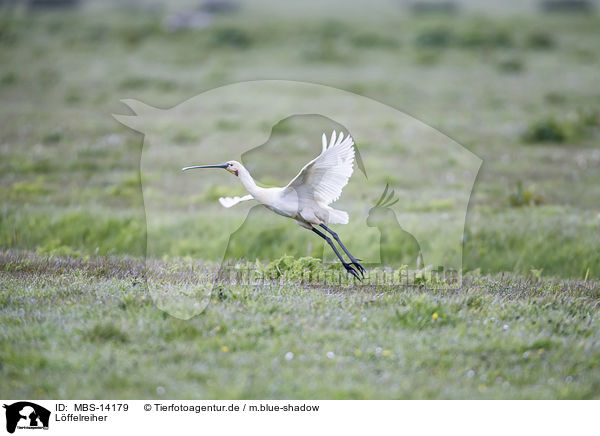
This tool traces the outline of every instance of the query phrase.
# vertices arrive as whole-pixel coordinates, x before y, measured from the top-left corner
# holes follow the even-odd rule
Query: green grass
[[[164,389],[165,397],[200,398],[598,398],[598,280],[600,276],[600,166],[599,15],[492,14],[482,6],[447,15],[410,13],[395,2],[377,1],[364,8],[353,2],[285,3],[263,0],[247,3],[235,13],[218,16],[206,30],[169,32],[163,26],[164,15],[155,9],[132,9],[96,2],[74,11],[38,13],[0,7],[0,199],[0,306],[0,373],[4,397],[152,398]],[[309,272],[338,271],[306,257],[330,256],[311,234],[276,216],[244,229],[243,237],[230,245],[225,257],[245,261],[276,280],[257,287],[227,283],[201,316],[183,322],[157,310],[143,286],[147,230],[139,167],[143,136],[117,123],[110,114],[129,112],[119,101],[130,97],[166,109],[202,92],[234,82],[270,78],[319,83],[361,94],[402,110],[454,139],[484,159],[469,204],[463,248],[464,285],[458,290],[441,287],[401,289],[333,284],[297,282]],[[144,183],[151,198],[172,203],[157,213],[151,241],[153,268],[188,274],[188,267],[216,269],[236,217],[219,213],[218,196],[242,194],[236,180],[225,177],[189,187],[188,196],[170,188],[171,167]],[[398,212],[442,235],[445,215],[457,212],[452,193],[441,199],[422,192],[418,183],[406,183],[401,173],[433,180],[457,163],[441,158],[430,168],[404,168],[396,174],[386,166],[386,157],[408,152],[390,123],[372,119],[384,140],[360,145],[380,164],[368,169],[371,183],[398,183],[402,198]],[[267,186],[281,184],[280,164],[312,157],[307,140],[318,150],[320,132],[342,127],[315,115],[285,119],[273,129],[271,159],[250,151],[244,158]],[[167,125],[160,140],[201,163],[193,148],[208,133],[257,129],[210,112],[188,125]],[[365,234],[355,221],[335,229],[360,257],[372,250],[377,233]],[[350,216],[372,205],[375,195],[360,188]],[[167,276],[167,285],[177,288],[179,279]]]
[[[168,32],[163,28],[161,15],[144,9],[133,15],[111,7],[90,6],[77,11],[33,14],[2,9],[0,64],[0,141],[0,246],[74,255],[107,254],[144,255],[146,234],[139,171],[141,136],[116,123],[109,114],[125,111],[119,100],[130,96],[161,107],[170,107],[202,91],[236,81],[266,78],[312,81],[358,92],[410,113],[464,145],[484,159],[471,201],[465,234],[476,235],[465,248],[463,269],[494,273],[504,271],[527,274],[532,267],[565,278],[600,277],[600,264],[594,245],[598,243],[596,198],[600,195],[599,155],[595,147],[599,132],[600,94],[596,94],[598,61],[597,16],[549,16],[532,14],[515,17],[463,13],[444,16],[408,15],[390,4],[380,5],[388,14],[368,15],[353,9],[334,17],[326,6],[300,9],[294,17],[265,2],[216,18],[213,26],[197,31]],[[201,229],[211,225],[217,197],[241,194],[234,179],[198,187],[191,196],[179,197],[157,183],[152,196],[178,199],[161,219],[160,240],[154,241],[164,255],[197,255],[197,246],[210,247],[202,255],[212,262],[220,260],[220,245]],[[285,242],[258,229],[248,236],[248,259],[272,260],[288,253],[308,239],[297,230],[287,232]],[[332,127],[312,117],[302,121],[288,120],[276,126],[272,140],[288,149]],[[402,209],[417,221],[430,223],[435,213],[453,211],[451,197],[445,210],[436,209],[438,200],[423,195],[418,184],[405,184]],[[202,129],[179,125],[165,131],[164,141],[191,148],[207,132]],[[206,114],[206,125],[224,132],[248,127]],[[390,152],[402,151],[393,145],[362,144],[383,162]],[[268,7],[280,19],[265,23],[257,12]],[[534,188],[533,200],[524,200],[514,188],[521,182],[524,192]],[[370,249],[368,239],[355,241],[356,252]],[[394,129],[382,124],[381,129],[393,142]],[[418,177],[432,178],[440,168],[434,167]],[[192,208],[209,212],[193,216],[185,213]],[[283,181],[266,178],[262,181],[273,185]],[[155,181],[169,177],[167,168]],[[546,207],[554,212],[550,223],[547,217]],[[371,180],[376,180],[377,170],[371,170]]]
[[[521,398],[597,399],[600,395],[600,376],[598,372],[600,319],[596,308],[600,290],[596,281],[568,281],[506,275],[487,277],[467,276],[461,290],[446,287],[338,286],[316,282],[274,281],[260,287],[225,283],[202,315],[185,322],[167,315],[154,306],[143,283],[143,265],[136,261],[100,258],[87,261],[4,252],[0,261],[0,317],[3,327],[0,337],[0,373],[5,398],[156,398],[159,391],[167,398]],[[153,263],[150,272],[172,268],[172,263]]]

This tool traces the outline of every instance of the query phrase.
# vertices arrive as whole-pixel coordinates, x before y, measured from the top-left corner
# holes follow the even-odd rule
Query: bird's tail
[[[328,218],[327,222],[333,224],[347,224],[349,221],[349,217],[347,212],[330,208],[328,210]]]

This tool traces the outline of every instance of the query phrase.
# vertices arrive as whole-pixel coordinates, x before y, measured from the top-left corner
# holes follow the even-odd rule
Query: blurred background
[[[597,2],[589,0],[491,1],[358,1],[302,2],[207,0],[162,2],[154,1],[32,0],[25,2],[0,0],[0,247],[71,256],[117,255],[144,256],[146,248],[146,228],[139,167],[143,137],[115,121],[110,114],[129,112],[119,99],[132,98],[166,109],[202,92],[234,82],[262,79],[283,79],[318,83],[365,95],[405,112],[445,134],[483,159],[469,207],[464,237],[463,264],[464,270],[487,272],[509,271],[575,278],[600,277],[600,21]],[[195,256],[194,246],[210,244],[214,233],[201,231],[202,223],[184,239],[177,237],[181,222],[165,222],[163,252],[171,256]],[[443,214],[450,205],[421,197],[417,186],[405,188],[402,209],[413,213]],[[215,204],[219,196],[239,194],[225,180],[197,186],[193,205]],[[272,140],[306,141],[307,122],[290,120],[274,129]],[[166,139],[176,144],[192,144],[200,140],[200,130],[170,130]],[[283,243],[272,233],[264,253],[253,248],[251,255],[259,259]],[[231,130],[237,127],[214,120],[218,129]],[[178,205],[186,211],[191,204]]]

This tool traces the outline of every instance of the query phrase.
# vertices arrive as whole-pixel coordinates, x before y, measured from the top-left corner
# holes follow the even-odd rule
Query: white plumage
[[[340,197],[342,190],[346,185],[353,172],[354,152],[354,143],[351,136],[344,137],[341,131],[336,141],[336,134],[335,130],[332,134],[329,146],[327,146],[325,133],[323,136],[323,148],[321,154],[316,158],[303,167],[299,174],[285,187],[301,190],[308,195],[314,196],[314,199],[327,205],[335,201]]]
[[[321,154],[302,168],[298,175],[286,186],[285,190],[294,190],[298,195],[301,208],[310,208],[318,219],[327,223],[348,224],[348,216],[346,212],[334,209],[328,206],[339,198],[353,172],[354,154],[354,143],[351,136],[344,137],[342,131],[337,138],[334,130],[328,147],[325,133],[322,138],[323,145]],[[309,223],[320,224],[320,222],[313,222],[309,219]]]
[[[351,136],[344,137],[342,131],[338,136],[334,130],[328,143],[325,133],[322,137],[322,151],[317,157],[305,165],[286,187],[264,188],[257,186],[247,169],[238,161],[230,161],[225,164],[196,166],[187,167],[182,170],[198,168],[223,168],[237,176],[249,194],[242,197],[222,197],[218,200],[223,207],[228,208],[243,201],[254,199],[276,213],[293,219],[300,225],[315,232],[325,239],[337,254],[347,271],[359,278],[354,268],[364,274],[364,269],[342,244],[337,234],[325,226],[325,224],[347,224],[349,220],[347,212],[332,208],[330,204],[339,199],[353,172],[354,156],[354,142]],[[330,233],[350,258],[350,263],[345,262],[333,244],[330,238],[312,226],[320,226]]]
[[[232,198],[233,197],[223,197],[219,198],[219,201],[222,206],[226,208],[229,208],[239,203],[239,202],[246,201],[253,199],[252,195],[246,195],[242,197],[237,196]]]

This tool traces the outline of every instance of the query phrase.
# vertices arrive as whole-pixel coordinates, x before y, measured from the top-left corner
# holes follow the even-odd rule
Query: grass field
[[[600,321],[597,308],[600,290],[597,282],[525,279],[513,276],[466,277],[462,289],[431,288],[345,287],[278,281],[258,287],[232,284],[223,286],[203,314],[188,321],[178,320],[156,309],[141,283],[143,264],[136,261],[95,260],[89,261],[3,253],[0,259],[2,340],[0,344],[3,397],[29,398],[355,398],[597,398],[600,385],[599,361]]]
[[[169,31],[164,18],[191,3],[180,1],[161,7],[149,2],[88,2],[79,9],[43,12],[0,6],[0,379],[2,397],[111,398],[123,397],[248,398],[599,398],[598,281],[600,277],[600,42],[598,13],[542,14],[531,1],[500,8],[492,2],[464,2],[456,14],[419,14],[390,1],[288,4],[264,0],[244,3],[235,12],[215,15],[206,29]],[[463,286],[456,290],[444,282],[413,287],[336,285],[317,280],[300,283],[290,273],[261,287],[226,282],[202,315],[183,322],[156,308],[145,286],[146,207],[155,199],[170,199],[169,208],[154,208],[150,269],[169,270],[183,263],[210,270],[218,265],[235,218],[219,209],[217,197],[242,193],[234,178],[187,179],[186,195],[172,193],[171,167],[160,170],[143,195],[140,167],[143,136],[119,124],[111,115],[130,113],[120,100],[130,98],[168,109],[204,91],[235,82],[262,79],[298,80],[351,91],[403,111],[453,139],[483,160],[469,204],[462,248]],[[308,232],[276,218],[248,230],[230,254],[262,269],[283,255],[328,257]],[[260,129],[207,114],[197,125],[176,125],[161,132],[160,140],[198,164],[204,157],[188,151],[215,132],[254,134]],[[439,232],[445,216],[457,212],[451,197],[444,202],[399,179],[402,216]],[[303,144],[329,127],[322,119],[302,117],[284,121],[275,127],[268,143]],[[390,144],[361,144],[374,161],[383,162],[398,149],[394,129],[372,120]],[[373,241],[354,221],[338,229],[357,254],[372,251]],[[365,202],[347,208],[354,217],[377,200],[371,191],[354,190],[357,170],[346,192]],[[246,161],[269,176],[278,163],[249,153]],[[437,167],[413,169],[415,176],[432,179],[453,162],[440,160]],[[385,183],[373,170],[369,180]],[[262,176],[265,185],[281,181]],[[309,148],[298,159],[312,156]]]

